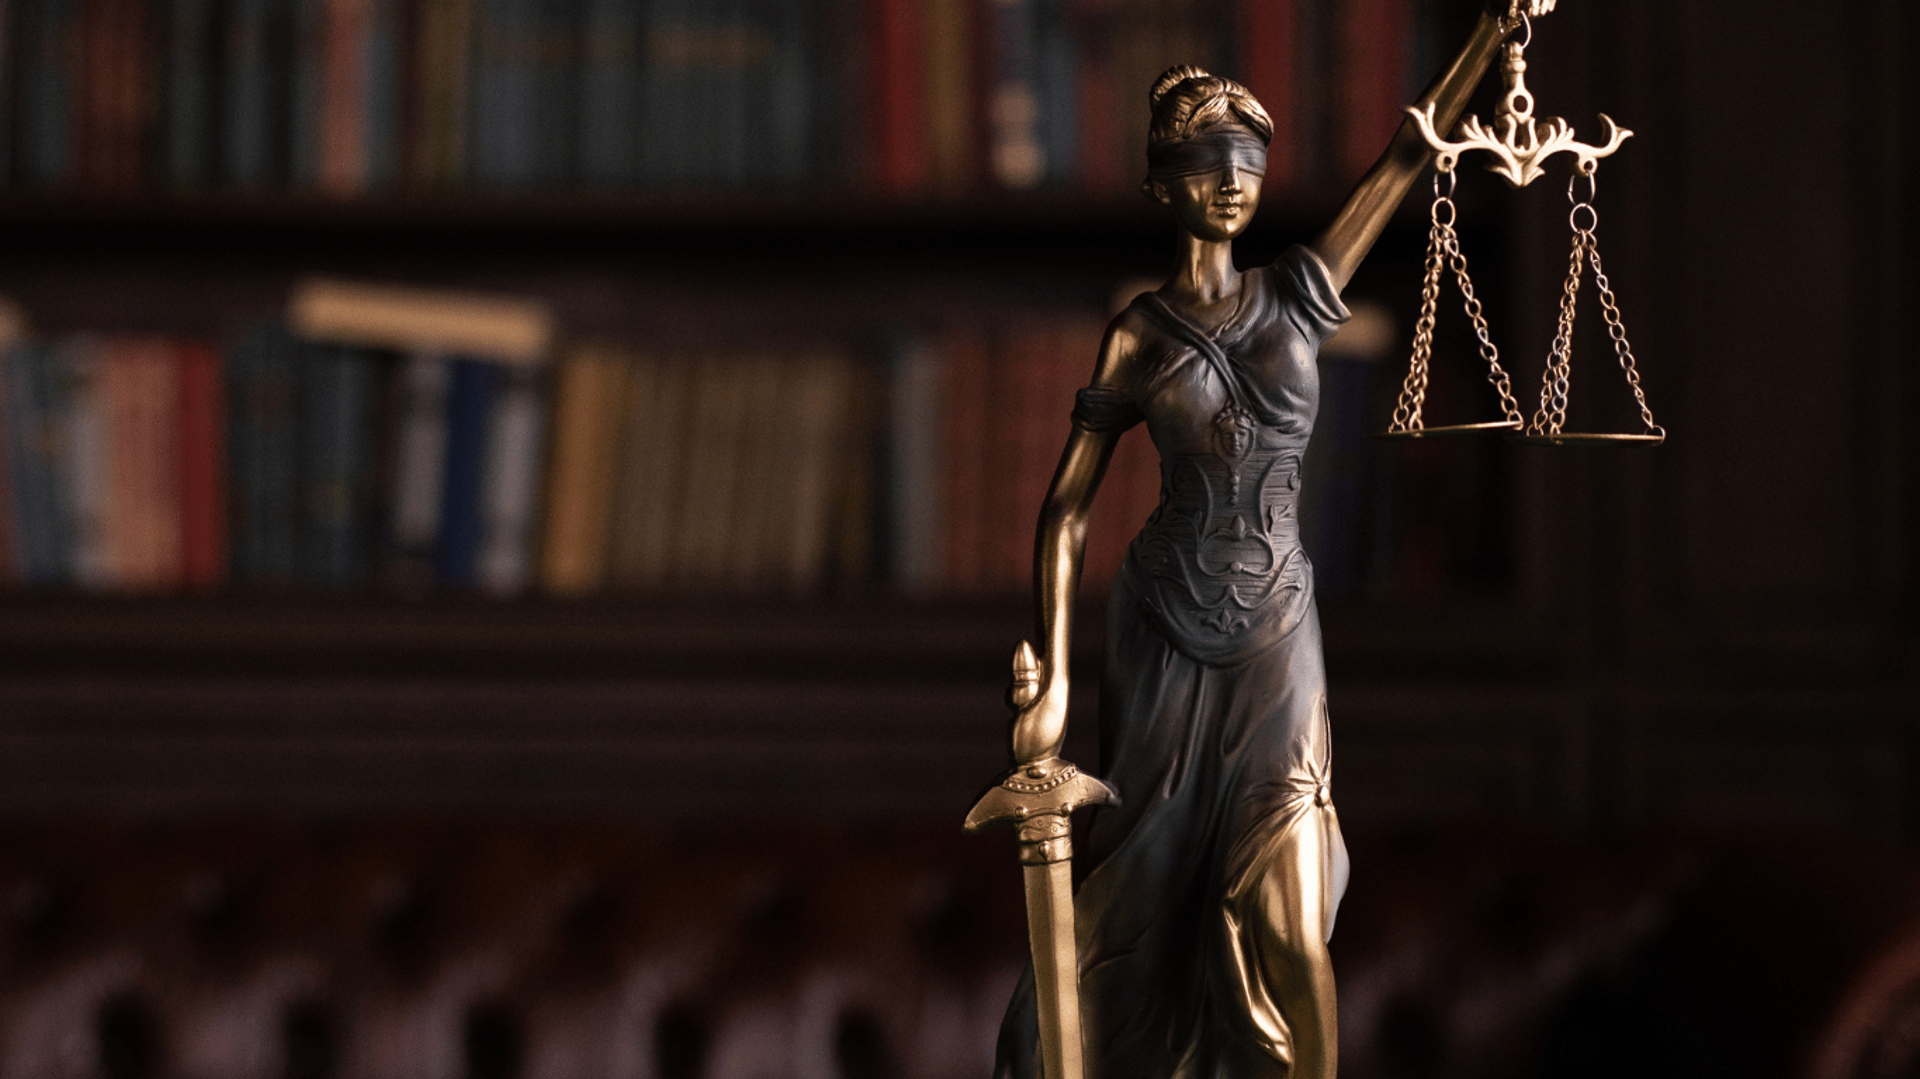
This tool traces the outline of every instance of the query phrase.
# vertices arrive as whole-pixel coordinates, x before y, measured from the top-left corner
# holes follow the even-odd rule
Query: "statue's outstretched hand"
[[[1017,766],[1057,755],[1064,739],[1068,688],[1064,677],[1056,677],[1053,664],[1037,658],[1031,645],[1023,640],[1014,654],[1013,680],[1008,693],[1009,704],[1016,710],[1012,732],[1012,753]]]
[[[1517,23],[1523,15],[1530,18],[1538,18],[1553,11],[1557,0],[1486,0],[1486,9],[1488,13],[1509,22]]]

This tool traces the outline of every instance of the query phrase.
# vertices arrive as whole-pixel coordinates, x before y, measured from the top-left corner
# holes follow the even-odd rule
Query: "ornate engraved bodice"
[[[1179,650],[1202,662],[1225,665],[1239,662],[1290,633],[1312,610],[1312,570],[1300,546],[1298,516],[1302,461],[1318,403],[1317,346],[1347,315],[1320,261],[1304,248],[1294,248],[1270,269],[1245,274],[1240,307],[1219,327],[1205,330],[1149,292],[1129,307],[1141,340],[1139,381],[1117,389],[1088,389],[1080,402],[1083,425],[1116,427],[1132,419],[1145,419],[1161,456],[1161,503],[1131,548],[1124,573],[1140,601]],[[1097,412],[1111,402],[1111,419]],[[1121,412],[1120,397],[1135,411]]]
[[[1133,559],[1136,567],[1155,579],[1163,612],[1211,636],[1232,637],[1249,628],[1255,612],[1273,603],[1288,604],[1288,591],[1306,590],[1306,564],[1300,548],[1297,505],[1302,454],[1297,446],[1254,446],[1242,444],[1241,452],[1170,455],[1162,460],[1162,503],[1136,541]]]

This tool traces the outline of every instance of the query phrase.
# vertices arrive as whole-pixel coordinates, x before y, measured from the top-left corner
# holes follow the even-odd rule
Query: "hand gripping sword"
[[[964,830],[974,833],[999,822],[1015,823],[1024,879],[1029,936],[1033,962],[1044,1079],[1084,1079],[1079,1006],[1078,963],[1071,876],[1070,814],[1075,808],[1118,801],[1110,787],[1056,756],[1017,766],[986,792],[964,820]],[[1015,654],[1013,704],[1022,708],[1034,699],[1040,668],[1030,643],[1022,642]]]

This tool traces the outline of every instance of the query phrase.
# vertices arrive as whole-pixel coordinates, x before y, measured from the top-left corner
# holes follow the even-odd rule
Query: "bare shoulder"
[[[1127,307],[1108,323],[1102,342],[1092,385],[1119,388],[1132,383],[1142,345],[1149,323],[1134,307]]]

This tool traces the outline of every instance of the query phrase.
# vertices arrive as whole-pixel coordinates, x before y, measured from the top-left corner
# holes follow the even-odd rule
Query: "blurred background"
[[[1107,317],[1170,271],[1171,226],[1139,193],[1150,79],[1175,62],[1243,79],[1276,119],[1262,208],[1237,253],[1250,266],[1315,233],[1475,17],[1461,0],[11,0],[0,5],[0,435],[0,1076],[834,1077],[981,1075],[1026,943],[1011,842],[956,835],[972,797],[1004,767],[1007,660],[1029,628],[1033,520]],[[1328,347],[1303,509],[1326,629],[1340,807],[1356,868],[1336,938],[1345,1072],[1358,1077],[1661,1075],[1920,1077],[1920,649],[1916,645],[1920,440],[1911,334],[1917,20],[1901,1],[1562,0],[1527,52],[1538,106],[1594,138],[1602,110],[1637,133],[1600,171],[1598,240],[1665,444],[1655,451],[1548,449],[1489,441],[1383,443],[1417,308],[1428,191],[1421,184],[1347,293],[1357,318]],[[1471,168],[1460,178],[1462,240],[1523,410],[1532,412],[1566,270],[1569,226],[1556,176],[1520,193]],[[1090,536],[1069,758],[1093,767],[1104,586],[1157,494],[1151,446],[1136,432],[1115,459]],[[1492,419],[1498,412],[1451,282],[1443,291],[1428,424]],[[1570,430],[1639,429],[1588,283],[1576,341]]]

